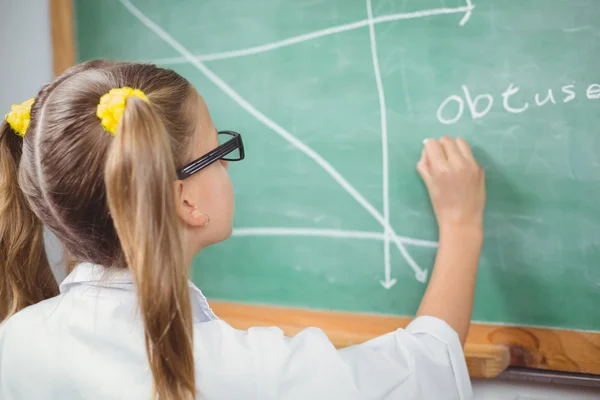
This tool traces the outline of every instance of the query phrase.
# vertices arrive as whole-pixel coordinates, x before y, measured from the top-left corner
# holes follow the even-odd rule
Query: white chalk
[[[423,144],[425,145],[429,139],[428,140],[427,138],[423,140]]]

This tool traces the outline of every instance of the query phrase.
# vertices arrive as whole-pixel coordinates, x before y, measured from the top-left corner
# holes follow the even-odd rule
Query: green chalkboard
[[[594,0],[239,0],[200,1],[120,0],[76,0],[75,5],[78,58],[84,60],[100,57],[153,62],[178,71],[193,83],[206,100],[218,128],[240,131],[247,146],[247,160],[230,168],[236,195],[235,233],[231,239],[204,251],[193,263],[193,278],[210,298],[262,304],[413,316],[430,275],[436,251],[437,230],[426,192],[415,169],[424,137],[464,136],[474,145],[477,157],[487,172],[488,194],[485,240],[473,316],[478,321],[600,331],[600,69],[600,8]]]

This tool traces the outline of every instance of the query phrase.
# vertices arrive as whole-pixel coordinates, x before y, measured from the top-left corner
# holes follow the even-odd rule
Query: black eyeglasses
[[[232,131],[218,131],[219,145],[218,147],[192,162],[177,171],[178,179],[183,180],[211,164],[219,160],[232,161],[239,161],[244,159],[245,155],[242,139],[239,133]]]

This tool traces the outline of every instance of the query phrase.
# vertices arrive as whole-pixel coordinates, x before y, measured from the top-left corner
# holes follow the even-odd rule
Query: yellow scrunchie
[[[100,118],[103,128],[113,136],[116,135],[119,122],[121,118],[125,108],[127,98],[132,96],[137,97],[149,103],[149,101],[147,97],[141,90],[128,87],[118,88],[112,89],[101,97],[97,109],[96,115]]]
[[[16,104],[12,105],[11,110],[7,115],[6,113],[5,119],[8,123],[13,131],[19,136],[24,137],[25,134],[30,123],[30,118],[31,108],[33,104],[35,99],[32,98],[20,104]]]

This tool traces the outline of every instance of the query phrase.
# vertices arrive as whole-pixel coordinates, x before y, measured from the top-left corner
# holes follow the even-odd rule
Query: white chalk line
[[[271,51],[280,48],[315,39],[320,37],[327,36],[342,32],[358,29],[368,25],[368,20],[363,20],[352,23],[345,24],[316,31],[273,42],[248,48],[223,52],[194,56],[199,62],[211,61],[234,58]],[[165,65],[172,64],[180,64],[189,63],[185,57],[173,57],[154,60],[154,62]]]
[[[320,166],[370,214],[384,229],[386,235],[391,235],[391,240],[394,242],[411,269],[415,272],[417,280],[424,283],[427,275],[427,269],[421,269],[408,252],[404,245],[398,238],[394,230],[385,220],[372,204],[367,200],[327,161],[312,149],[258,110],[242,97],[218,76],[202,63],[194,58],[193,54],[184,47],[133,5],[130,0],[119,0],[136,18],[179,53],[218,87],[251,115],[285,139],[305,154]]]
[[[390,221],[389,202],[389,189],[388,148],[387,125],[386,104],[379,63],[373,17],[372,5],[371,0],[366,0],[367,13],[369,24],[369,35],[373,67],[378,95],[380,110],[380,122],[382,141],[382,163],[383,213],[384,219],[388,225]],[[386,234],[384,242],[384,281],[381,283],[387,290],[396,283],[391,277],[391,266],[390,243],[389,237]]]
[[[365,18],[364,20],[323,29],[277,41],[247,48],[222,52],[199,55],[193,55],[197,60],[203,62],[234,58],[267,52],[273,50],[326,36],[348,31],[355,30],[369,25],[371,21]],[[454,8],[441,8],[405,13],[400,13],[376,17],[372,19],[373,24],[395,21],[459,13],[466,13],[459,25],[463,26],[468,20],[474,7],[469,0],[467,0],[468,5]],[[164,65],[174,65],[187,63],[190,61],[185,57],[171,57],[153,60],[154,63]]]
[[[471,11],[476,6],[469,4],[465,6],[450,8],[438,8],[418,11],[406,13],[400,13],[381,16],[373,18],[373,22],[376,24],[386,22],[390,22],[395,21],[429,17],[433,16],[442,15],[454,14],[459,13],[466,13],[470,15]],[[461,21],[461,26],[465,24]],[[470,3],[470,0],[467,1]]]
[[[386,234],[382,232],[372,232],[349,230],[321,229],[309,228],[290,228],[268,227],[254,227],[252,228],[235,228],[233,231],[233,236],[245,237],[256,236],[279,236],[302,237],[317,237],[343,239],[369,240],[382,241],[386,240]],[[417,247],[434,248],[438,247],[438,242],[416,239],[397,235],[397,239],[404,244]]]
[[[461,20],[459,24],[460,26],[464,26],[469,19],[472,13],[474,6],[472,3],[472,0],[466,0],[466,7],[465,14]]]

